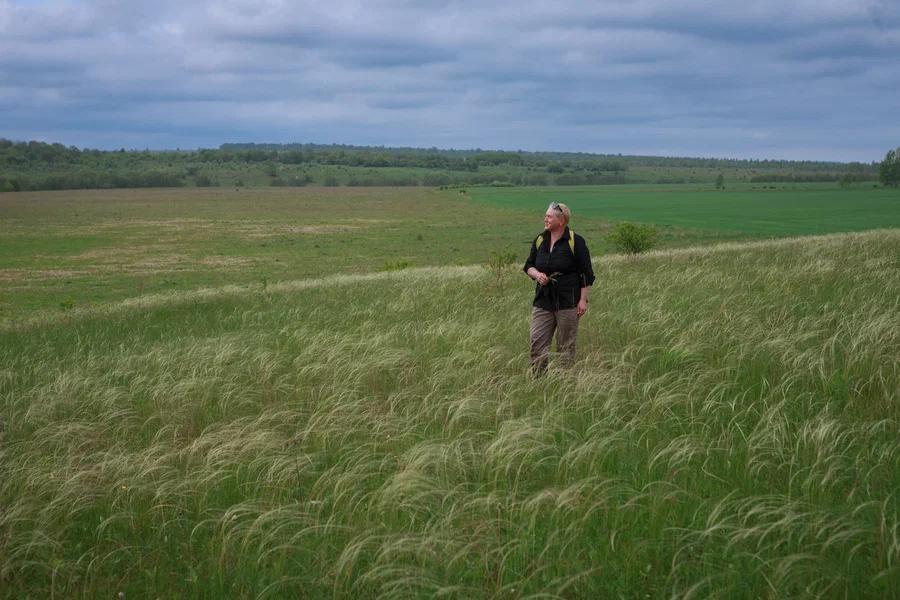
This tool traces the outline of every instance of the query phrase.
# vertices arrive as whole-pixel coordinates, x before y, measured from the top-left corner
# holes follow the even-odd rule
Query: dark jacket
[[[546,286],[536,285],[536,291],[533,305],[546,310],[558,310],[575,308],[580,298],[580,288],[591,286],[595,280],[589,251],[585,241],[580,235],[574,233],[574,255],[569,243],[570,231],[567,226],[562,236],[550,251],[550,234],[547,230],[542,233],[543,239],[539,248],[535,243],[537,236],[530,242],[530,253],[523,269],[526,273],[531,266],[552,278]]]

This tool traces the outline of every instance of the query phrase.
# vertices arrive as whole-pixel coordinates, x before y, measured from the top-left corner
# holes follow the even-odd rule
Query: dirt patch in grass
[[[171,245],[161,244],[142,245],[129,247],[109,248],[101,248],[88,251],[69,257],[68,260],[104,265],[119,265],[135,261],[140,258],[167,250],[171,250]]]
[[[233,229],[234,233],[247,239],[256,239],[280,236],[301,235],[326,235],[334,233],[350,233],[389,222],[385,220],[373,219],[354,219],[352,223],[320,223],[312,225],[291,225],[283,223],[263,223],[241,224]]]
[[[257,260],[252,258],[235,256],[208,256],[196,261],[192,261],[196,264],[200,264],[204,266],[229,269],[242,268],[256,264]]]
[[[125,219],[121,220],[104,221],[90,226],[97,229],[117,229],[150,228],[163,229],[167,231],[190,231],[213,228],[218,225],[216,222],[205,219],[172,219],[158,220],[136,219]]]
[[[16,283],[53,280],[73,278],[80,277],[92,274],[92,271],[88,270],[56,269],[0,269],[0,282],[5,283]]]
[[[117,274],[130,275],[150,275],[175,271],[224,270],[236,270],[254,266],[259,259],[242,256],[209,255],[201,257],[190,256],[186,254],[172,253],[170,247],[161,244],[148,246],[137,246],[130,248],[104,248],[92,250],[70,257],[65,257],[65,260],[78,262],[77,268],[60,269],[32,269],[16,268],[0,269],[0,283],[11,284],[54,280],[90,276],[108,276]],[[42,256],[41,259],[60,259],[64,257]],[[170,252],[160,252],[167,248]]]
[[[252,258],[236,256],[207,256],[200,258],[195,258],[180,254],[170,254],[150,257],[124,266],[124,271],[131,271],[152,272],[190,269],[197,266],[231,269],[249,267],[257,262]]]
[[[377,221],[359,221],[351,223],[327,223],[300,225],[287,224],[280,222],[215,221],[199,219],[180,219],[176,220],[134,220],[102,223],[96,227],[101,229],[127,231],[129,236],[137,235],[145,239],[160,239],[160,236],[183,238],[185,234],[190,234],[192,239],[222,236],[253,240],[275,237],[313,235],[324,235],[340,233],[349,233],[369,227]],[[152,247],[157,244],[143,244],[142,247]]]
[[[279,224],[255,224],[253,225],[245,225],[235,229],[235,233],[247,239],[255,239],[296,235],[321,235],[354,232],[364,228],[364,225],[338,224],[325,224],[300,226]]]

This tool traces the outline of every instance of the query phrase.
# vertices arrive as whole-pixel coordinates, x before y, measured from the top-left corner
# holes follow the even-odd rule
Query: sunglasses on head
[[[558,212],[562,213],[563,211],[559,203],[555,202],[551,202],[549,206],[549,209],[557,210]]]

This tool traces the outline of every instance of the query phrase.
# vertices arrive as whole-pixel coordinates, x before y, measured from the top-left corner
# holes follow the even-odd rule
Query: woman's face
[[[548,208],[545,214],[544,221],[544,226],[546,230],[556,230],[564,225],[564,219],[562,213],[553,208]]]

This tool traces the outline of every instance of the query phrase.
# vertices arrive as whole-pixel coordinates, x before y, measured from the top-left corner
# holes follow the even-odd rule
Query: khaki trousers
[[[532,369],[536,374],[545,371],[549,362],[551,342],[555,331],[557,339],[557,351],[564,366],[568,367],[574,363],[578,320],[576,308],[554,311],[533,307],[531,321],[530,333],[531,343],[531,361]]]

